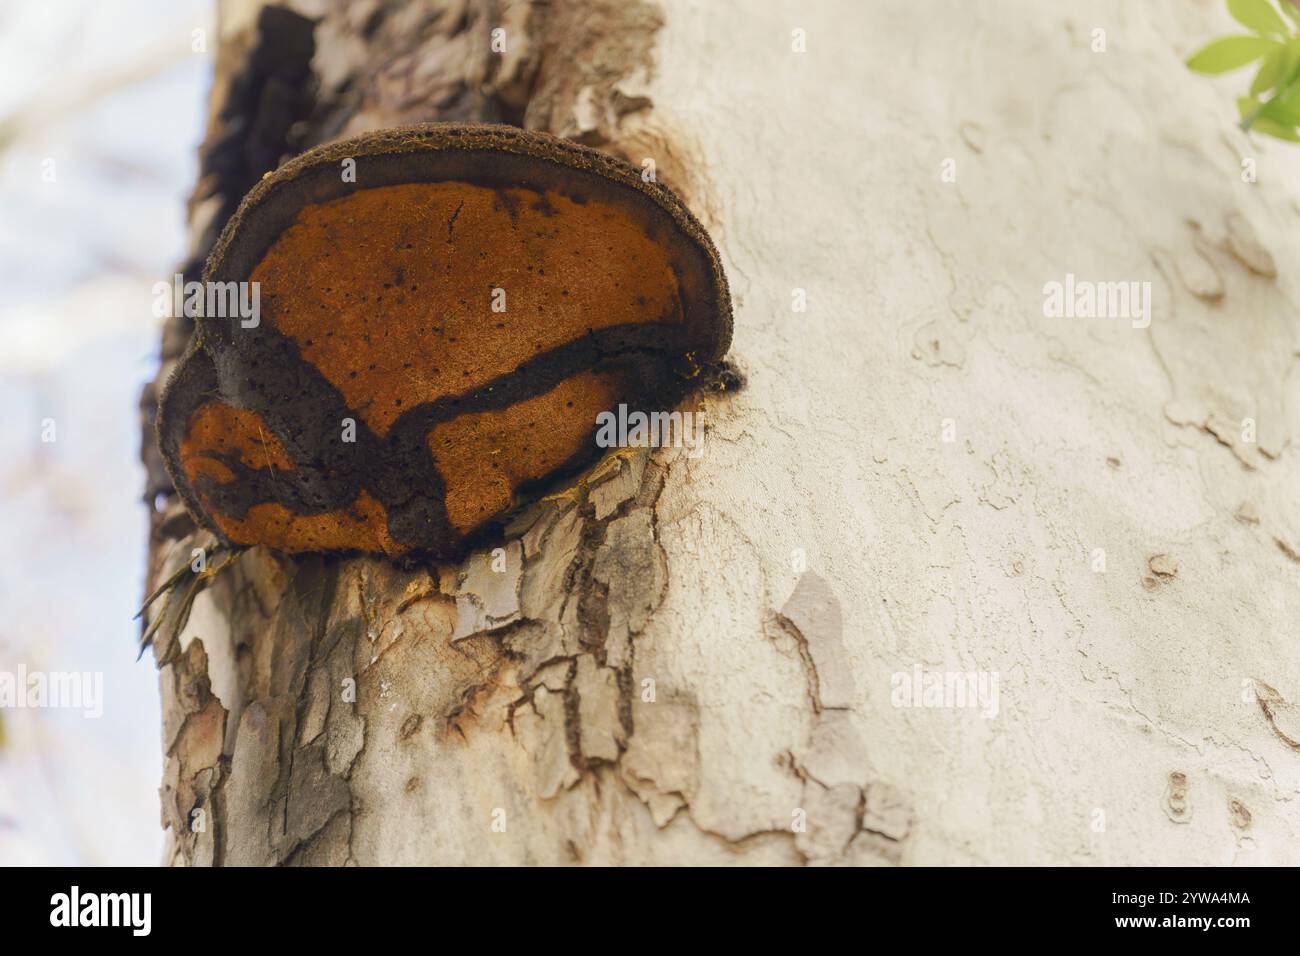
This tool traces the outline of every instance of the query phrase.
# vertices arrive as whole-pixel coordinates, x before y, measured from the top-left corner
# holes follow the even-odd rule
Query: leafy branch
[[[1226,0],[1230,16],[1252,32],[1223,37],[1213,41],[1192,55],[1187,62],[1189,68],[1202,74],[1219,75],[1259,62],[1248,95],[1236,99],[1243,131],[1251,129],[1284,140],[1300,143],[1300,0],[1265,0]]]

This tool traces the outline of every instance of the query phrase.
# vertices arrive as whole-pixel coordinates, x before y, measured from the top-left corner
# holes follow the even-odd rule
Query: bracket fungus
[[[173,482],[196,519],[230,545],[263,545],[285,552],[338,551],[454,557],[477,535],[502,520],[525,494],[596,459],[596,415],[623,402],[634,408],[669,408],[684,397],[700,370],[722,358],[732,337],[729,295],[717,252],[701,226],[676,196],[620,159],[548,135],[501,126],[431,125],[380,131],[308,151],[267,176],[250,192],[227,225],[205,267],[204,284],[258,283],[258,321],[197,315],[195,338],[168,382],[159,404],[159,442]]]

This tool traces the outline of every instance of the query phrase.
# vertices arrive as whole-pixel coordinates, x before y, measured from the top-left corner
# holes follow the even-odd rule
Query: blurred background
[[[103,673],[103,713],[97,720],[72,709],[0,708],[0,864],[158,864],[163,850],[157,795],[161,769],[157,673],[151,658],[136,661],[148,518],[143,501],[137,406],[140,390],[156,373],[161,322],[151,312],[153,282],[168,279],[185,251],[184,202],[194,180],[211,65],[213,29],[211,3],[190,0],[3,0],[0,9],[0,424],[0,672],[63,671]]]

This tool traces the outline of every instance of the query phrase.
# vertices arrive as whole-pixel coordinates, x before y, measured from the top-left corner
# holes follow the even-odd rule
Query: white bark
[[[662,3],[599,16],[575,16],[560,2],[536,31],[520,70],[538,69],[524,121],[655,163],[711,230],[726,263],[737,311],[733,358],[749,380],[744,391],[701,399],[711,427],[703,455],[622,453],[578,487],[537,504],[514,527],[505,575],[481,551],[458,567],[401,572],[380,561],[294,562],[255,552],[202,596],[163,683],[171,707],[169,820],[208,800],[216,825],[176,841],[175,857],[195,862],[528,863],[1295,863],[1300,861],[1300,658],[1295,649],[1300,607],[1300,329],[1295,151],[1234,130],[1231,80],[1220,86],[1189,74],[1179,60],[1227,24],[1215,5],[1091,3],[1067,9],[1025,2]],[[1081,279],[1152,283],[1152,322],[1044,317],[1044,283]],[[920,669],[997,678],[997,710],[897,706],[895,676]],[[1242,158],[1255,159],[1259,182],[1242,182]],[[355,706],[338,695],[347,678],[359,687]],[[1106,30],[1106,52],[1092,52],[1093,28]],[[647,41],[649,71],[628,49]]]

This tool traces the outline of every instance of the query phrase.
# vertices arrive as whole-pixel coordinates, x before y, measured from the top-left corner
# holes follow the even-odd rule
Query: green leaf
[[[1300,21],[1300,5],[1296,4],[1295,0],[1279,0],[1280,5],[1284,13],[1294,20]]]
[[[1275,100],[1264,104],[1251,125],[1252,129],[1256,127],[1261,120],[1290,127],[1300,125],[1300,112]]]
[[[1253,117],[1246,128],[1279,139],[1300,143],[1300,134],[1293,128],[1298,124],[1268,115],[1275,111],[1282,113],[1279,106],[1275,100],[1263,105],[1255,97],[1240,97],[1237,101],[1238,110],[1244,126],[1248,117]]]
[[[1251,128],[1259,132],[1276,138],[1293,142],[1300,142],[1300,136],[1295,129],[1284,125],[1268,118],[1259,118],[1252,124]]]
[[[1228,0],[1227,7],[1231,16],[1243,25],[1261,34],[1272,34],[1287,36],[1289,32],[1285,23],[1268,0]]]
[[[1235,35],[1214,40],[1187,60],[1188,67],[1197,72],[1213,75],[1227,72],[1236,69],[1261,57],[1280,45],[1276,41],[1261,37],[1245,35]]]
[[[1286,43],[1286,63],[1280,85],[1285,85],[1295,78],[1300,71],[1300,38],[1293,38]]]
[[[1250,94],[1254,96],[1274,88],[1281,82],[1288,62],[1287,51],[1285,47],[1280,47],[1265,55],[1250,87]]]
[[[1243,129],[1256,129],[1276,136],[1275,128],[1280,127],[1289,129],[1300,125],[1300,83],[1295,83],[1263,103],[1254,97],[1243,97],[1238,99],[1238,109],[1241,116]]]
[[[1293,81],[1291,84],[1283,88],[1270,102],[1276,102],[1288,109],[1300,108],[1300,82]]]

